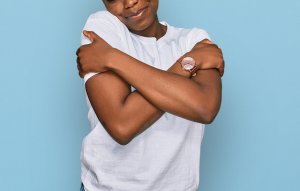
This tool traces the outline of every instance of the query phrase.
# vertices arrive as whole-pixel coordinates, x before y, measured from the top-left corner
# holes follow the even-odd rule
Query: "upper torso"
[[[81,178],[85,186],[86,191],[98,191],[102,190],[123,191],[182,191],[197,190],[199,182],[199,170],[200,148],[204,130],[204,125],[197,123],[166,113],[150,127],[136,137],[127,145],[120,145],[111,138],[99,121],[87,97],[89,111],[88,116],[91,127],[91,131],[85,138],[83,142],[81,155],[82,171]],[[131,33],[118,19],[106,11],[102,11],[91,15],[86,24],[85,29],[94,31],[112,46],[130,55],[143,62],[159,69],[166,70],[181,56],[192,48],[196,42],[209,37],[205,31],[198,29],[186,29],[176,28],[164,23],[167,27],[167,33],[160,39],[142,37]],[[86,38],[82,36],[82,44],[90,43]],[[95,74],[90,74],[85,77],[85,82],[90,77]]]

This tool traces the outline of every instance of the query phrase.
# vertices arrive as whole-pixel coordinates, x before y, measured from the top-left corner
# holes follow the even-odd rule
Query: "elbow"
[[[108,132],[113,139],[119,144],[124,146],[130,143],[133,138],[130,133],[124,125],[120,124],[113,124],[105,127]]]
[[[196,115],[197,116],[196,118],[196,122],[198,122],[204,124],[211,124],[214,120],[219,110],[219,107],[212,107],[207,106],[203,107],[199,107],[197,110]]]
[[[211,124],[214,120],[216,116],[216,112],[209,111],[205,111],[207,112],[201,113],[200,122],[204,124]]]

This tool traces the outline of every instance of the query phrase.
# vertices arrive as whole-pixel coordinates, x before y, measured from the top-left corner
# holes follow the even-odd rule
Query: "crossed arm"
[[[120,144],[127,144],[136,136],[147,128],[158,119],[165,111],[181,117],[194,121],[202,123],[211,123],[218,112],[221,101],[221,82],[219,72],[223,73],[223,61],[221,53],[216,46],[208,42],[198,43],[188,55],[192,56],[197,59],[201,57],[202,61],[198,63],[200,69],[195,77],[191,77],[189,73],[182,70],[180,64],[174,63],[167,71],[159,70],[141,62],[122,52],[112,48],[103,40],[94,33],[88,33],[88,37],[92,40],[92,44],[83,46],[77,51],[79,68],[81,76],[88,72],[102,72],[89,79],[86,83],[86,89],[89,99],[98,118],[111,136]],[[93,50],[104,52],[101,56],[97,56]],[[138,91],[130,92],[130,85],[134,86]],[[202,60],[205,54],[206,60]],[[219,71],[214,68],[220,69]]]

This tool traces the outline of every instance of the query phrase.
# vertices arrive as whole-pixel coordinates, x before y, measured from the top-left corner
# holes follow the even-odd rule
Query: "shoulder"
[[[113,15],[107,11],[99,11],[94,13],[89,16],[83,29],[89,31],[93,31],[107,42],[114,47],[118,47],[118,44],[122,34],[125,34],[120,31],[122,31],[127,30],[126,26],[117,18]],[[88,44],[89,40],[83,35],[81,37],[81,43],[84,44]]]
[[[116,17],[109,12],[105,10],[106,11],[98,11],[94,13],[93,13],[88,17],[87,22],[88,24],[88,22],[99,21],[103,22],[104,21],[112,23],[116,23],[118,24],[117,20],[118,21],[119,21]]]
[[[177,38],[175,40],[179,42],[181,46],[185,47],[186,51],[190,51],[195,45],[196,43],[201,41],[205,39],[207,39],[211,40],[207,31],[201,28],[193,27],[195,28],[184,28],[176,27],[168,25],[170,28],[173,34],[172,33],[173,38]]]
[[[193,29],[188,29],[188,33],[186,41],[187,49],[190,50],[199,42],[205,39],[207,39],[211,40],[211,37],[210,39],[209,35],[206,30],[199,28],[191,28]]]
[[[91,22],[101,22],[114,24],[118,25],[122,23],[113,15],[109,12],[105,10],[106,11],[99,11],[94,13],[89,16],[87,20],[87,24]]]
[[[185,29],[188,30],[188,37],[191,38],[196,38],[202,40],[206,38],[210,38],[206,30],[199,28],[194,28],[190,29]]]
[[[207,39],[211,39],[210,38],[206,30],[200,28],[196,28],[196,27],[194,28],[176,28],[179,30],[180,36],[180,37],[186,39],[184,40],[192,41],[196,40],[200,41],[207,38]]]
[[[161,22],[167,24],[168,27],[172,29],[173,33],[175,33],[175,36],[183,38],[209,38],[207,31],[201,28],[196,27],[190,28],[185,28],[172,26],[166,23],[167,22]]]
[[[107,11],[98,11],[98,12],[91,14],[88,18],[84,27],[84,30],[90,30],[99,31],[103,30],[107,32],[110,31],[117,31],[125,26],[124,25],[119,19],[118,19],[113,15]]]

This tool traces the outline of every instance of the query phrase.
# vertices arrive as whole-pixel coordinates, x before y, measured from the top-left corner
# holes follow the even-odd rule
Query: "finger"
[[[79,64],[80,66],[80,58],[78,56],[76,60],[78,66]]]
[[[81,70],[80,64],[77,64],[77,67],[78,71],[82,71]]]
[[[224,68],[219,68],[219,71],[221,78],[224,74]]]
[[[218,48],[218,46],[214,43],[208,39],[203,39],[203,40],[197,43],[196,44],[194,47],[194,48],[198,48],[199,46],[199,48],[206,47],[213,47]]]
[[[205,40],[200,41],[200,43],[213,44],[215,44],[213,42],[208,39],[203,39]]]
[[[208,45],[207,46],[215,48],[219,51],[221,50],[217,45],[213,43],[212,44],[204,43]]]
[[[79,71],[79,75],[81,78],[85,78],[83,77],[88,73],[80,72]]]
[[[222,49],[218,47],[218,51],[219,51],[221,57],[223,58],[223,53]]]
[[[82,77],[83,79],[82,74],[79,70],[79,73],[78,73],[81,79]]]
[[[98,40],[100,38],[95,32],[91,31],[85,31],[84,29],[83,33],[88,39],[89,37],[89,40],[93,42],[94,41]]]
[[[220,76],[222,77],[224,75],[225,69],[225,62],[223,59],[221,67],[219,68]]]
[[[80,72],[84,71],[82,67],[82,64],[80,63],[80,59],[78,56],[77,61],[77,68],[79,72]]]

